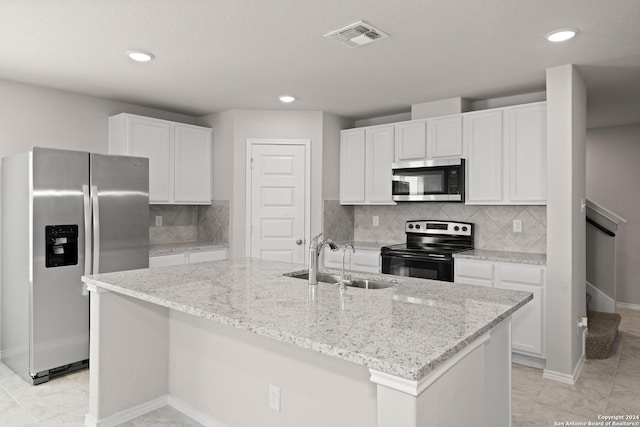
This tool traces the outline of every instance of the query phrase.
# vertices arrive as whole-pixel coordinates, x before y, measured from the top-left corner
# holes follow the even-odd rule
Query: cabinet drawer
[[[193,252],[189,253],[189,263],[205,262],[208,261],[222,260],[227,258],[226,254],[226,250],[222,249],[220,250],[205,251]]]
[[[378,268],[380,263],[380,252],[360,251],[356,251],[356,253],[352,255],[352,261],[354,265]]]
[[[519,265],[499,265],[500,273],[500,277],[501,281],[523,283],[541,286],[543,283],[543,268],[532,266],[531,267]]]
[[[494,280],[494,265],[489,262],[466,261],[462,260],[455,260],[455,272],[456,276],[461,276],[479,279],[490,280]]]
[[[177,254],[162,255],[156,256],[151,256],[149,259],[149,268],[156,267],[176,265],[180,265],[185,263],[185,253],[179,253]]]

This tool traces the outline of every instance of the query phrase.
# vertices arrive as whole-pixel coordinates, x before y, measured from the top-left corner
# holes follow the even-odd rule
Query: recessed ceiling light
[[[561,42],[566,41],[574,37],[578,32],[578,30],[573,28],[566,28],[562,29],[559,29],[551,32],[546,35],[546,40],[553,42]]]
[[[295,99],[295,97],[288,95],[283,95],[279,97],[279,100],[284,103],[290,103],[294,101]]]
[[[138,62],[146,62],[150,61],[154,59],[154,55],[148,52],[135,50],[130,50],[128,51],[127,52],[127,56],[131,59]]]

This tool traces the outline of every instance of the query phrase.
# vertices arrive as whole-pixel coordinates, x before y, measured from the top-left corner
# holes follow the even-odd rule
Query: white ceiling
[[[236,108],[321,110],[356,119],[407,111],[412,104],[458,96],[481,99],[545,90],[545,68],[571,63],[577,65],[589,88],[589,125],[593,127],[640,122],[640,0],[225,0],[0,0],[0,78],[154,107],[197,116]],[[389,38],[353,50],[323,37],[325,33],[362,19],[389,34]],[[579,27],[579,37],[562,44],[551,44],[544,39],[545,33],[560,27]],[[155,53],[157,59],[147,64],[132,63],[124,53],[134,47]],[[298,102],[283,106],[276,98],[284,93],[296,95]]]

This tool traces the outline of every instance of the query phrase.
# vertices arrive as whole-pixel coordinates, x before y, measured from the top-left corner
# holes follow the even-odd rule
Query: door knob
[[[301,245],[303,242],[303,240],[301,239],[297,239],[296,242],[297,245]]]

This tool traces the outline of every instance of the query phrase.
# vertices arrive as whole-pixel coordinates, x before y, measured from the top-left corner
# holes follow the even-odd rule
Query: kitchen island
[[[311,290],[304,280],[282,275],[304,268],[300,265],[247,258],[95,275],[83,278],[91,292],[90,405],[86,425],[115,425],[168,403],[205,424],[217,426],[358,426],[399,427],[463,425],[510,426],[510,315],[532,298],[530,293],[484,288],[396,276],[372,275],[379,279],[394,282],[394,286],[384,289],[339,288],[322,282]]]

